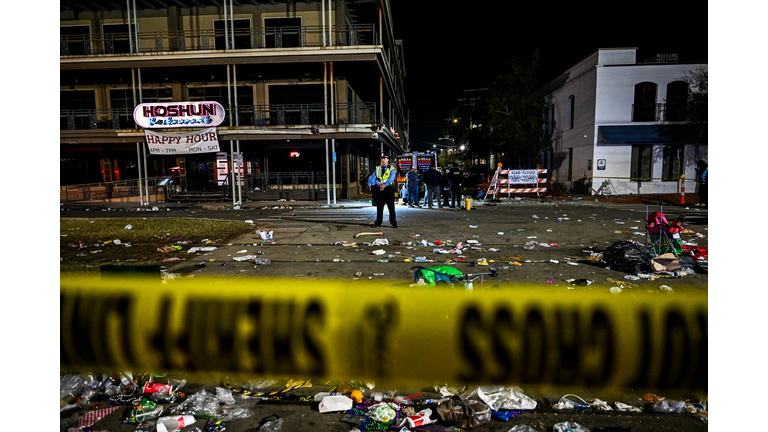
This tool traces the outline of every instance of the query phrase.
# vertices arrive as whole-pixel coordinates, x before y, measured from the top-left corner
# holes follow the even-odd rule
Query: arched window
[[[667,93],[665,111],[665,121],[686,121],[686,114],[688,91],[688,83],[681,81],[675,81],[667,84]]]
[[[657,105],[656,101],[657,95],[657,84],[650,82],[643,82],[635,85],[635,91],[633,109],[632,121],[637,122],[650,122],[659,120],[657,116]]]

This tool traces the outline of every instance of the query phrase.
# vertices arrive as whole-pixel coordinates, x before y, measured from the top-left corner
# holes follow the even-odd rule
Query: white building
[[[685,186],[688,193],[696,192],[696,166],[701,161],[706,162],[708,157],[706,144],[680,142],[673,133],[685,124],[686,99],[689,91],[694,91],[684,79],[693,70],[707,67],[706,63],[678,63],[676,54],[658,55],[638,63],[637,48],[616,48],[597,50],[538,91],[535,96],[545,101],[546,134],[551,140],[551,148],[543,156],[556,181],[568,185],[573,192],[592,194],[678,194],[681,174],[685,174]]]

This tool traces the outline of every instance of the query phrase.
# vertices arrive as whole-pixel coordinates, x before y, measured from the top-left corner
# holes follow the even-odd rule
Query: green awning
[[[669,143],[680,143],[680,138],[682,125],[629,125],[625,126],[598,126],[598,143],[613,144],[646,144]]]

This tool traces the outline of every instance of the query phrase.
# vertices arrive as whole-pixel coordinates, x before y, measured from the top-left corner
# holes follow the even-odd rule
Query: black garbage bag
[[[626,240],[616,242],[606,249],[603,256],[603,261],[613,270],[634,274],[642,270],[646,260],[644,251],[633,242]]]

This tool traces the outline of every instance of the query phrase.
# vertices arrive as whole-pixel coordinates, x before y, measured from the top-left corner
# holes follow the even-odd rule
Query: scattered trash
[[[659,290],[664,291],[662,292],[673,293],[674,292],[672,288],[666,285],[661,285],[659,288]]]
[[[355,240],[356,239],[361,236],[366,235],[370,235],[383,236],[386,234],[383,232],[362,232],[364,233],[359,233],[354,236]]]
[[[437,405],[437,412],[440,419],[445,422],[453,424],[460,428],[474,428],[491,421],[491,412],[488,406],[482,402],[472,399],[463,400],[456,395],[448,400]]]
[[[643,411],[639,408],[632,405],[625,404],[617,401],[613,403],[616,408],[618,412],[619,411],[642,412]]]
[[[283,419],[281,418],[275,419],[277,420],[268,421],[261,426],[258,430],[258,432],[275,432],[280,431],[283,423]]]
[[[129,225],[126,225],[124,229],[129,230],[131,230],[133,228],[132,225],[128,224]]]
[[[617,287],[613,286],[615,287],[611,287],[609,291],[610,291],[611,294],[617,294],[621,292],[621,288]]]
[[[173,432],[178,431],[183,428],[187,426],[195,423],[195,417],[192,415],[182,415],[178,416],[172,416],[162,417],[157,420],[157,432]]]
[[[613,270],[629,273],[636,273],[640,271],[645,261],[644,251],[635,243],[630,241],[617,241],[605,250],[603,259],[610,267]]]
[[[508,387],[506,386],[486,386],[477,388],[477,395],[492,411],[498,411],[502,409],[507,410],[531,410],[536,408],[537,402],[528,396],[524,394],[522,388],[515,386]]]
[[[570,421],[565,422],[557,423],[553,425],[553,432],[589,432],[589,429],[577,423]]]

